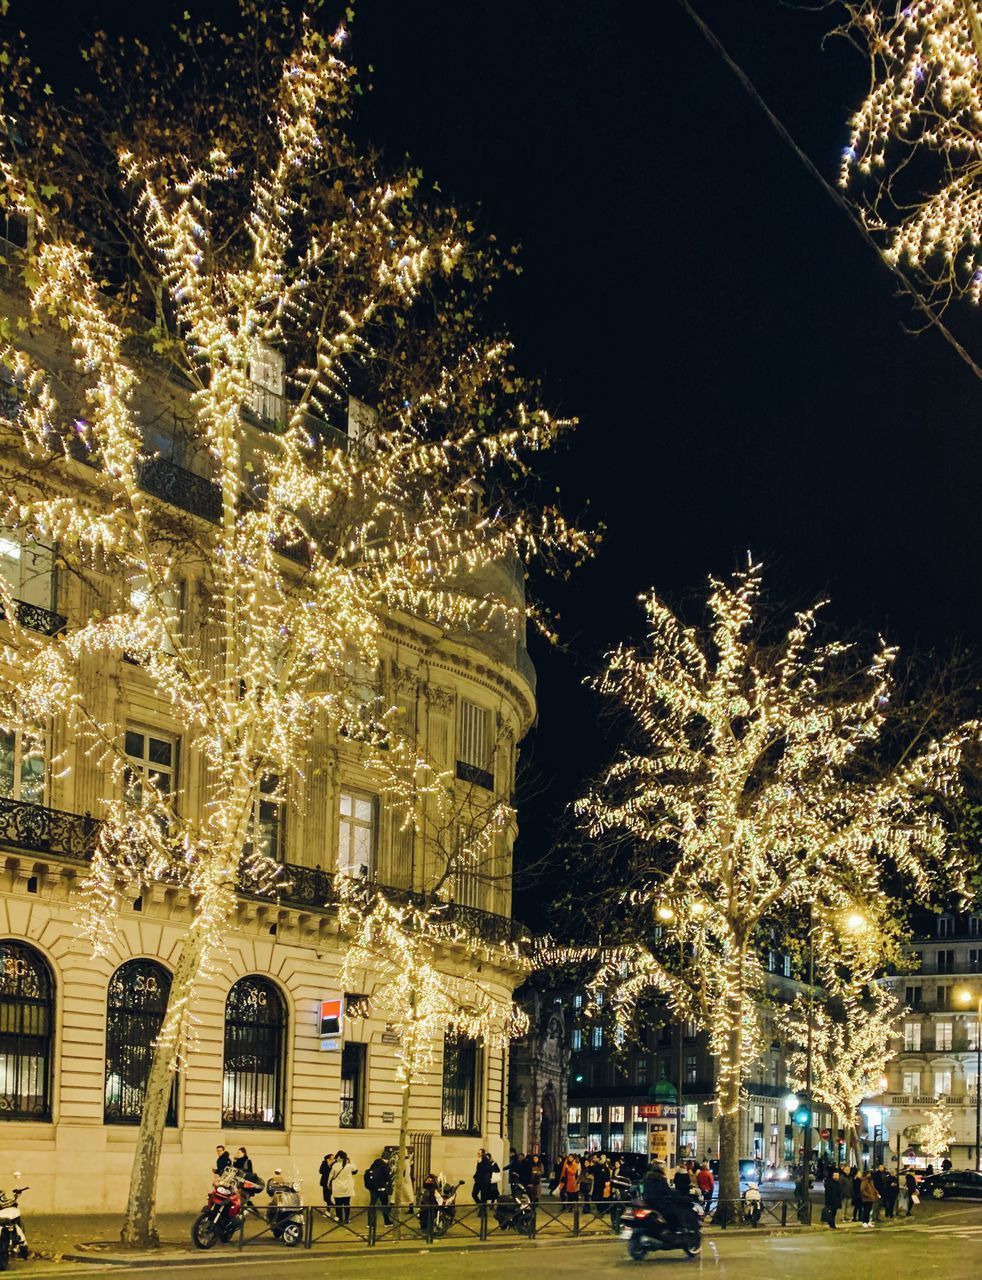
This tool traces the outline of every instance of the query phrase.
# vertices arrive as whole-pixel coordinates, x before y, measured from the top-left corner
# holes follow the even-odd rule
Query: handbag
[[[920,1197],[917,1192],[913,1192],[910,1197],[912,1204],[916,1205],[920,1203]]]

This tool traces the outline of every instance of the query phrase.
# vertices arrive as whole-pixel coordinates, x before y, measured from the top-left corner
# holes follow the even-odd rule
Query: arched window
[[[114,972],[108,985],[104,1117],[105,1124],[139,1124],[151,1066],[155,1041],[160,1031],[170,993],[171,976],[162,966],[151,960],[137,959],[125,963]],[[175,1075],[167,1116],[167,1125],[176,1125],[177,1095],[177,1079]]]
[[[53,1001],[53,984],[47,964],[32,948],[9,939],[0,941],[0,1117],[8,1119],[45,1120],[50,1119],[50,1071],[52,1051]]]
[[[250,976],[236,982],[229,992],[226,1003],[222,1118],[225,1126],[282,1128],[283,1124],[282,1089],[286,1012],[283,1000],[275,985],[262,977]]]

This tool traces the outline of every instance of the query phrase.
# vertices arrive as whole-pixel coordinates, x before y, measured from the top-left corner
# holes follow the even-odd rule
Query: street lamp
[[[976,1045],[976,1080],[975,1089],[976,1095],[975,1104],[976,1114],[975,1159],[976,1171],[982,1172],[982,991],[977,998],[975,1033]],[[970,1006],[976,996],[970,989],[962,988],[955,991],[955,1001],[964,1006]]]

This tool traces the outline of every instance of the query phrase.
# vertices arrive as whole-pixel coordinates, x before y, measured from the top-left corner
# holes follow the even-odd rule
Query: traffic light
[[[802,1105],[797,1108],[793,1115],[793,1120],[796,1125],[803,1128],[809,1126],[811,1122],[811,1113],[809,1107]]]

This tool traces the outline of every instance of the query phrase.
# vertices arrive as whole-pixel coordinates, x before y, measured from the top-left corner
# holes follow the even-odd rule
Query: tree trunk
[[[143,1106],[131,1173],[125,1222],[121,1232],[121,1242],[134,1247],[154,1247],[159,1243],[155,1223],[156,1188],[163,1137],[177,1059],[185,1034],[187,1017],[207,943],[197,921],[185,937],[173,978],[166,1012],[154,1052]]]
[[[717,1102],[719,1113],[720,1158],[718,1203],[715,1221],[725,1221],[733,1217],[740,1199],[739,1172],[739,1141],[740,1097],[743,1068],[745,994],[743,967],[743,947],[738,946],[726,969],[727,988],[725,1049],[718,1062]]]
[[[846,1125],[845,1135],[846,1137],[846,1144],[850,1166],[855,1166],[861,1168],[860,1148],[858,1133],[858,1126],[855,1120]]]

